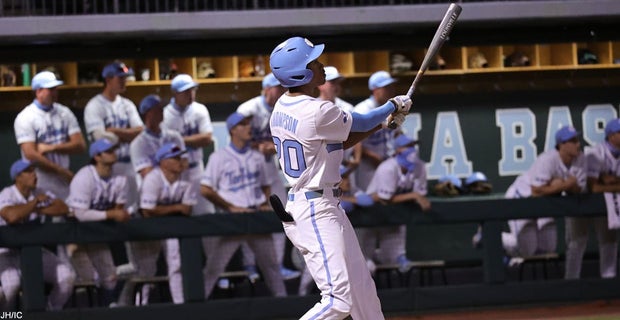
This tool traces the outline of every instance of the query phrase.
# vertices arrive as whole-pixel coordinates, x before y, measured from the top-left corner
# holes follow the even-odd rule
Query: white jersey
[[[37,106],[35,101],[22,110],[15,119],[14,124],[14,129],[17,142],[18,145],[28,142],[51,144],[53,145],[68,142],[71,135],[81,132],[77,119],[68,107],[58,103],[54,103],[50,111],[46,111]],[[44,156],[52,162],[64,168],[69,168],[70,162],[69,155],[55,152],[48,152]],[[37,170],[39,179],[46,179],[52,174],[41,170]]]
[[[270,127],[278,151],[280,164],[284,171],[285,176],[292,188],[292,192],[296,192],[302,189],[312,190],[336,187],[340,182],[339,167],[343,159],[343,142],[348,138],[352,123],[352,117],[350,113],[342,110],[331,102],[317,99],[306,95],[290,96],[284,94],[276,104],[270,122]]]
[[[131,128],[144,126],[136,107],[132,101],[119,95],[115,99],[114,101],[110,101],[101,94],[98,94],[89,101],[86,106],[84,112],[84,121],[87,134],[92,142],[92,135],[94,131],[104,131],[108,128]],[[117,152],[118,162],[130,163],[129,152],[129,143],[121,143]]]
[[[401,167],[395,158],[389,158],[381,163],[375,172],[373,177],[366,192],[369,194],[377,193],[380,199],[389,200],[396,195],[405,193],[414,192],[424,196],[427,194],[427,179],[425,167],[425,163],[418,159],[415,166],[414,170],[403,174]]]
[[[182,110],[171,101],[164,109],[164,119],[162,125],[162,129],[164,128],[178,132],[184,137],[201,133],[212,133],[213,131],[210,115],[205,105],[194,102]],[[203,161],[203,148],[195,148],[187,147],[189,158],[189,163],[190,169],[199,166],[202,171]]]
[[[266,174],[265,168],[266,164],[263,156],[260,152],[246,147],[241,153],[229,145],[216,151],[211,154],[202,178],[201,184],[209,187],[216,191],[220,197],[238,207],[255,208],[266,202],[262,187],[270,185],[270,181]]]
[[[67,205],[73,208],[80,209],[90,209],[103,211],[111,209],[120,204],[125,204],[128,191],[127,188],[127,177],[120,175],[115,175],[106,179],[102,179],[97,172],[94,165],[87,165],[79,170],[73,179],[70,185],[70,194],[67,200]]]
[[[146,168],[155,166],[154,156],[159,148],[166,143],[173,143],[183,150],[185,149],[185,144],[182,136],[178,132],[170,130],[163,129],[159,135],[154,134],[148,130],[143,130],[130,144],[130,155],[134,170],[138,172]]]
[[[140,209],[153,209],[159,205],[184,204],[184,205],[193,206],[197,203],[197,191],[195,184],[183,179],[179,179],[172,183],[167,180],[159,167],[156,167],[145,176],[141,191]]]
[[[620,157],[618,158],[614,157],[607,145],[607,141],[596,145],[586,151],[587,175],[589,177],[598,179],[601,174],[606,174],[620,177]]]
[[[569,168],[562,162],[559,153],[556,149],[552,149],[540,154],[530,168],[526,172],[522,173],[508,189],[506,195],[507,198],[523,198],[531,196],[532,187],[539,187],[547,184],[553,179],[558,178],[565,179],[570,176],[574,176],[583,192],[586,190],[586,165],[585,156],[581,154],[573,160]]]

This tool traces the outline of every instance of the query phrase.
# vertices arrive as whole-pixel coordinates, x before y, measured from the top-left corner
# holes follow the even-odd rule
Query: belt
[[[329,189],[310,191],[303,192],[304,197],[308,200],[319,198],[325,196],[324,192],[326,191],[332,195],[334,197],[340,197],[343,191],[339,188],[332,188],[334,189]],[[288,201],[294,201],[295,199],[295,194],[288,193]]]
[[[193,162],[188,164],[188,168],[191,168],[189,169],[197,167],[199,163],[197,162]]]

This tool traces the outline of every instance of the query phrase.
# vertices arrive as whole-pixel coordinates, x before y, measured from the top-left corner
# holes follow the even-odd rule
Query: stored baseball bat
[[[280,219],[281,221],[286,222],[293,222],[294,220],[292,216],[287,212],[286,211],[283,205],[283,204],[277,195],[273,194],[269,196],[269,199],[270,203],[274,211]]]
[[[407,94],[411,99],[418,83],[434,58],[448,37],[462,10],[461,6],[453,2],[449,7],[444,16],[434,36],[417,73],[407,93]],[[398,126],[396,123],[390,120],[389,128],[394,129]]]

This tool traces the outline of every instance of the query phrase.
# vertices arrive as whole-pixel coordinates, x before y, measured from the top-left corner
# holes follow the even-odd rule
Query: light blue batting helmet
[[[305,67],[310,63],[315,60],[320,56],[324,49],[324,44],[315,45],[306,38],[298,37],[292,37],[278,45],[272,52],[270,58],[270,66],[273,73],[283,87],[297,87],[309,83],[313,76],[313,72]]]

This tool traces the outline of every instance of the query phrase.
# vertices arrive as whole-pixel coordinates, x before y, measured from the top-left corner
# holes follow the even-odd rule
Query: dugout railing
[[[318,300],[318,296],[275,298],[265,297],[204,300],[201,237],[211,235],[270,233],[282,230],[276,215],[270,211],[253,214],[219,214],[196,217],[170,217],[135,219],[125,223],[105,222],[65,223],[0,227],[0,247],[21,248],[22,292],[23,312],[31,319],[142,319],[167,319],[182,313],[186,319],[203,319],[207,314],[214,319],[268,319],[297,317]],[[597,193],[572,197],[552,197],[521,199],[499,199],[495,197],[463,197],[454,199],[433,201],[431,212],[421,213],[416,205],[377,206],[351,213],[350,218],[355,227],[366,227],[407,224],[405,225],[481,223],[483,231],[482,266],[484,277],[480,283],[423,287],[413,286],[394,289],[382,289],[379,293],[385,313],[498,305],[620,298],[620,282],[616,279],[551,280],[516,283],[507,281],[501,237],[502,228],[507,219],[539,217],[592,216],[605,214],[606,210],[603,196]],[[71,309],[55,312],[45,312],[45,303],[41,256],[41,246],[63,243],[85,243],[162,239],[179,237],[184,289],[186,303],[182,305],[159,304],[142,307]]]

